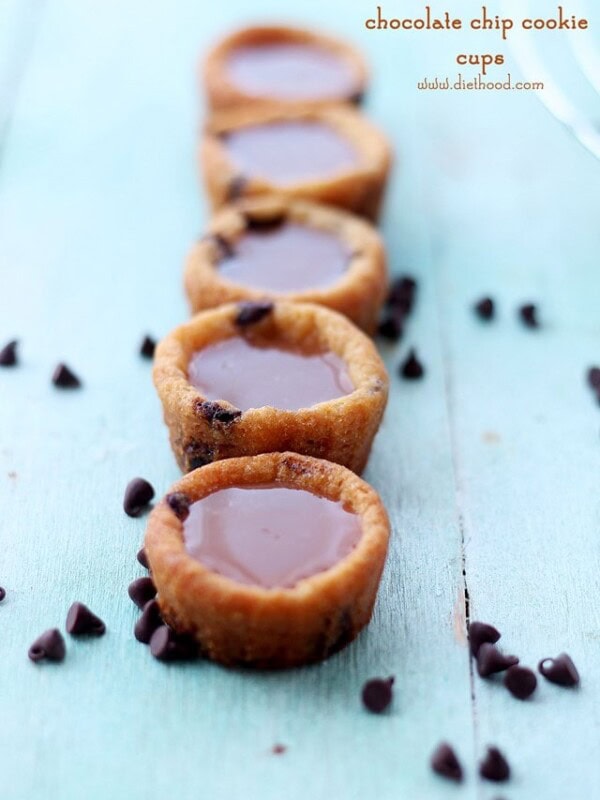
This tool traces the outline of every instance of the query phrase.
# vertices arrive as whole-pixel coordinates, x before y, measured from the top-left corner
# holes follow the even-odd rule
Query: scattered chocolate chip
[[[432,755],[430,761],[432,770],[439,775],[445,778],[458,782],[462,781],[463,775],[462,767],[452,747],[443,741],[436,749]]]
[[[156,595],[156,589],[152,580],[150,577],[142,577],[135,580],[129,585],[128,590],[129,596],[138,607],[142,609],[149,600],[153,599]]]
[[[71,371],[69,367],[61,363],[56,367],[52,376],[52,383],[59,388],[78,388],[82,385],[80,379]]]
[[[153,359],[156,346],[156,341],[150,336],[146,335],[142,341],[139,350],[140,355],[145,358]]]
[[[212,233],[205,235],[204,240],[212,242],[218,253],[218,261],[221,261],[230,258],[234,255],[234,249],[231,243],[222,235],[218,233]]]
[[[529,668],[518,665],[509,668],[506,673],[504,679],[504,684],[511,694],[517,698],[523,700],[528,698],[534,691],[537,685],[537,679],[534,672]]]
[[[477,621],[474,621],[469,624],[468,633],[471,654],[476,657],[482,644],[486,642],[494,644],[500,639],[501,635],[499,631],[493,626],[489,624]]]
[[[5,367],[11,367],[17,365],[17,352],[18,340],[11,340],[0,351],[0,366]]]
[[[391,341],[396,341],[400,339],[403,333],[404,323],[404,313],[396,308],[392,308],[385,312],[378,327],[378,331],[379,335]]]
[[[241,197],[244,192],[248,182],[246,178],[240,175],[238,175],[232,179],[228,186],[227,197],[229,201],[235,200]]]
[[[286,221],[286,214],[282,211],[278,211],[270,215],[258,216],[247,213],[245,214],[246,225],[249,230],[262,231],[267,232],[278,228]]]
[[[484,779],[495,782],[502,782],[507,780],[510,776],[510,768],[508,763],[502,753],[495,747],[489,747],[486,756],[480,765],[480,774]]]
[[[287,747],[284,745],[279,743],[272,746],[272,753],[278,755],[285,753],[287,751]]]
[[[403,378],[410,380],[416,380],[421,378],[424,374],[424,367],[418,359],[415,350],[411,349],[408,354],[407,358],[405,360],[400,366],[400,373]]]
[[[540,661],[538,667],[539,672],[549,681],[556,684],[569,687],[577,685],[580,681],[580,677],[577,669],[570,656],[566,653],[561,653],[555,658],[545,658]]]
[[[243,302],[238,304],[238,313],[235,319],[235,323],[241,327],[257,323],[270,313],[271,313],[274,307],[272,301],[252,302]]]
[[[374,713],[382,713],[390,704],[393,697],[393,692],[392,687],[395,679],[391,675],[388,679],[377,678],[371,679],[365,683],[362,689],[362,701],[365,707],[370,711]]]
[[[160,626],[164,624],[160,612],[159,606],[156,600],[152,599],[147,602],[143,607],[142,614],[137,621],[134,628],[134,634],[136,639],[141,642],[147,644],[150,642],[153,634]]]
[[[66,650],[64,638],[59,630],[55,628],[48,630],[41,634],[29,648],[28,655],[32,661],[37,662],[44,660],[55,661],[62,661],[65,656]]]
[[[5,599],[6,595],[6,590],[2,587],[0,585],[0,602],[1,602]]]
[[[66,620],[66,628],[67,632],[73,635],[93,635],[100,636],[105,633],[106,627],[103,621],[96,615],[84,604],[76,601],[69,609]]]
[[[144,568],[148,569],[150,568],[145,549],[142,547],[137,553],[136,557],[138,561]]]
[[[123,507],[126,514],[131,517],[137,517],[144,511],[153,498],[155,494],[153,487],[148,481],[142,478],[134,478],[128,484],[126,488],[123,503]]]
[[[537,318],[537,308],[535,304],[525,304],[520,307],[518,311],[520,317],[522,321],[527,327],[534,328],[539,327],[539,322]]]
[[[226,408],[214,401],[204,401],[197,404],[197,409],[200,414],[211,423],[220,423],[224,425],[230,424],[241,417],[243,411],[233,408]]]
[[[587,374],[587,379],[588,383],[591,388],[596,390],[600,389],[600,367],[593,366],[588,369]]]
[[[495,308],[493,298],[485,297],[478,301],[474,306],[475,313],[483,320],[489,320],[493,318],[495,313]]]
[[[504,671],[520,662],[516,656],[503,654],[495,645],[488,642],[483,642],[479,648],[477,655],[477,669],[480,677],[487,677],[493,674]]]
[[[175,492],[166,496],[166,502],[177,517],[183,522],[189,514],[190,506],[190,500],[183,492]]]
[[[198,654],[198,646],[193,638],[184,634],[178,634],[166,625],[162,625],[154,631],[150,640],[150,649],[153,656],[159,660],[164,661],[171,661],[190,660],[196,658]]]
[[[395,307],[406,315],[410,314],[413,307],[416,293],[417,283],[415,279],[407,275],[396,278],[391,284],[386,303],[389,306]]]

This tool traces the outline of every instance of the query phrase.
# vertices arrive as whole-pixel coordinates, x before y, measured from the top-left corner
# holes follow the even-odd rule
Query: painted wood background
[[[418,305],[402,344],[383,349],[392,373],[409,344],[416,344],[428,370],[424,381],[413,385],[394,379],[391,400],[366,476],[381,491],[393,521],[393,543],[373,623],[354,645],[321,666],[279,674],[251,674],[206,664],[164,667],[132,638],[136,610],[127,597],[127,584],[142,572],[135,559],[146,521],[126,518],[121,509],[123,488],[133,475],[145,475],[162,495],[177,475],[146,364],[136,354],[143,333],[162,335],[186,316],[181,287],[182,258],[207,218],[193,163],[199,104],[194,78],[197,55],[222,31],[249,18],[281,18],[284,7],[275,0],[196,2],[1,0],[0,16],[0,340],[21,339],[22,367],[0,373],[0,582],[8,591],[0,610],[0,794],[8,800],[185,799],[392,800],[399,798],[591,798],[600,796],[600,410],[584,384],[584,368],[600,359],[599,164],[530,92],[419,93],[414,84],[426,75],[453,75],[456,50],[506,53],[512,75],[519,75],[507,45],[490,36],[366,33],[361,22],[375,7],[366,2],[308,0],[284,16],[336,30],[365,47],[375,75],[367,111],[388,131],[399,154],[382,225],[393,271],[409,271],[420,278]],[[531,702],[519,703],[498,686],[472,676],[465,644],[465,590],[471,617],[494,622],[503,632],[503,645],[533,667],[539,658],[568,649],[583,674],[580,691],[564,690],[544,682]],[[108,633],[101,641],[69,642],[63,665],[33,666],[25,655],[32,638],[49,626],[61,625],[74,599],[85,601],[107,621]],[[467,782],[458,789],[428,771],[429,754],[441,738],[453,742],[467,769]],[[366,677],[396,675],[394,709],[379,718],[362,710],[358,694]],[[503,748],[513,767],[514,779],[500,790],[476,780],[476,765],[488,742]],[[550,61],[597,120],[597,100],[570,60],[571,50]],[[58,360],[69,362],[86,383],[80,392],[57,393],[48,380]],[[486,326],[470,314],[471,302],[486,292],[498,299],[499,319]],[[539,303],[543,327],[532,333],[516,322],[515,306],[529,299]],[[417,2],[390,5],[390,15],[417,11]],[[270,753],[275,742],[289,747],[283,756]]]

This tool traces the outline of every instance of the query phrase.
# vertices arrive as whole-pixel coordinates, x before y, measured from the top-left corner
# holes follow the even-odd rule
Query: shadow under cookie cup
[[[382,418],[388,395],[388,375],[372,341],[342,315],[313,304],[288,303],[262,304],[230,304],[200,313],[173,331],[157,347],[152,375],[161,401],[173,451],[182,471],[188,471],[220,459],[271,452],[292,451],[339,463],[358,473],[365,467],[374,437]],[[188,374],[190,358],[210,345],[240,336],[253,345],[299,351],[306,354],[334,353],[344,364],[354,388],[347,394],[304,408],[292,410],[263,406],[242,411],[223,398],[219,400],[208,399],[190,381]]]
[[[208,465],[185,476],[173,486],[167,498],[176,493],[192,503],[220,489],[268,484],[304,490],[337,502],[359,516],[362,532],[359,541],[350,553],[328,569],[305,578],[290,588],[266,588],[243,584],[213,572],[187,552],[183,536],[183,521],[164,498],[150,515],[145,541],[145,546],[163,617],[177,632],[193,634],[205,656],[230,666],[248,666],[272,669],[297,666],[322,660],[348,644],[370,620],[386,556],[389,536],[389,524],[385,510],[376,491],[350,471],[338,465],[292,453],[272,453],[254,457],[232,459]]]

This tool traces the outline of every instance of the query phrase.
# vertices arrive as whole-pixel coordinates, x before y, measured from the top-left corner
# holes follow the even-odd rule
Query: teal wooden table
[[[199,105],[194,79],[197,54],[220,33],[250,16],[244,0],[205,3],[4,0],[0,8],[0,340],[21,339],[22,367],[0,373],[0,582],[8,591],[0,610],[0,794],[8,800],[157,800],[164,797],[250,800],[377,800],[453,798],[575,799],[600,797],[600,409],[583,382],[586,367],[600,360],[599,163],[549,112],[534,92],[421,92],[415,86],[425,75],[455,74],[455,52],[506,52],[508,70],[520,75],[510,44],[465,33],[440,36],[364,30],[363,21],[374,9],[369,3],[309,0],[288,17],[337,31],[364,46],[375,72],[367,112],[387,130],[399,155],[382,224],[392,270],[413,272],[420,280],[417,308],[401,344],[383,348],[391,374],[411,343],[417,346],[428,370],[422,383],[392,380],[391,400],[365,476],[381,491],[394,527],[391,550],[372,626],[351,647],[320,666],[275,675],[228,671],[208,663],[165,667],[132,637],[136,612],[125,589],[142,572],[135,558],[146,524],[121,512],[122,490],[131,476],[144,475],[162,494],[177,476],[147,364],[136,353],[143,333],[162,335],[187,316],[180,283],[184,254],[207,219],[193,164]],[[522,704],[497,685],[472,675],[465,640],[466,617],[494,622],[503,632],[502,644],[528,664],[567,649],[580,669],[583,684],[573,692],[543,682],[532,700]],[[46,627],[63,625],[67,607],[75,599],[87,602],[109,626],[104,639],[69,643],[64,664],[36,666],[27,661],[27,646]],[[597,114],[597,99],[567,50],[547,62],[588,115]],[[428,771],[429,754],[441,738],[453,742],[467,770],[463,787],[448,785]],[[501,791],[476,779],[476,765],[489,742],[505,750],[515,777]],[[396,675],[394,705],[385,716],[369,715],[358,696],[365,678]],[[52,389],[49,374],[62,359],[83,377],[84,389],[70,394]],[[484,325],[469,311],[473,300],[489,292],[499,303],[498,321]],[[539,304],[542,328],[529,332],[516,320],[515,307],[529,299]],[[251,18],[281,17],[281,2],[256,0]],[[420,3],[390,5],[389,15],[414,12]],[[270,752],[276,742],[288,746],[281,756]]]

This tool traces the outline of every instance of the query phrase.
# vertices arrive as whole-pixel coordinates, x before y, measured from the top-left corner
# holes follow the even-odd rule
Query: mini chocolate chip
[[[181,521],[185,520],[189,514],[190,506],[190,500],[183,492],[175,492],[166,496],[166,501],[173,512]]]
[[[424,367],[418,359],[415,350],[411,348],[404,362],[400,366],[400,373],[402,377],[408,380],[416,380],[421,378],[424,374]]]
[[[234,408],[225,408],[218,403],[213,401],[203,401],[197,405],[197,409],[200,414],[211,423],[217,422],[226,425],[230,424],[242,416],[242,411]]]
[[[232,257],[234,254],[234,250],[232,244],[222,235],[218,233],[211,233],[202,238],[205,240],[212,243],[217,251],[219,261]]]
[[[0,602],[1,602],[5,599],[6,595],[6,590],[2,587],[0,585]]]
[[[432,755],[430,762],[432,770],[439,775],[443,777],[457,782],[461,782],[463,777],[463,772],[462,767],[452,747],[448,743],[442,742],[436,749]]]
[[[593,366],[588,369],[587,375],[587,379],[588,383],[591,388],[596,390],[600,389],[600,367]]]
[[[134,478],[128,484],[126,488],[123,503],[123,507],[126,514],[131,517],[137,517],[145,510],[153,498],[155,494],[153,487],[148,481],[142,478]]]
[[[142,547],[137,553],[136,557],[138,561],[144,568],[148,569],[150,568],[145,549]]]
[[[471,653],[473,656],[477,656],[479,649],[483,643],[487,642],[494,644],[500,639],[501,635],[499,631],[493,626],[489,624],[477,621],[474,621],[469,624],[468,635]]]
[[[82,635],[86,634],[100,636],[104,634],[106,630],[105,623],[84,604],[76,601],[69,609],[66,620],[66,628],[67,632],[73,635]]]
[[[128,590],[129,596],[132,600],[139,608],[143,608],[147,602],[156,596],[156,589],[151,577],[142,577],[135,580],[129,585]]]
[[[59,388],[79,388],[81,385],[81,381],[72,371],[69,367],[62,363],[59,363],[55,369],[52,378],[52,383]]]
[[[157,601],[153,599],[147,602],[143,607],[142,614],[137,621],[134,628],[134,634],[136,639],[141,642],[147,644],[150,642],[153,634],[160,626],[164,624],[160,612],[159,606]]]
[[[236,176],[230,181],[227,192],[227,198],[231,201],[235,200],[241,197],[245,190],[248,182],[243,175]]]
[[[364,97],[364,91],[359,90],[348,96],[348,101],[353,104],[358,105],[362,104]]]
[[[171,661],[190,660],[196,658],[198,654],[198,647],[193,638],[185,634],[178,634],[166,625],[162,625],[154,631],[150,640],[150,649],[153,656],[159,660],[164,661]]]
[[[11,340],[0,351],[0,366],[5,367],[11,367],[17,365],[17,352],[18,340]]]
[[[371,679],[365,683],[362,689],[362,701],[365,707],[370,711],[374,713],[382,713],[390,704],[393,697],[393,692],[392,687],[395,679],[391,675],[388,679],[377,678]]]
[[[518,665],[509,668],[506,673],[504,679],[504,684],[511,694],[517,698],[522,700],[526,699],[534,692],[537,685],[537,679],[534,672],[529,668]]]
[[[488,747],[486,756],[480,765],[480,774],[484,779],[495,782],[502,782],[507,780],[510,776],[510,768],[508,763],[502,753],[495,747]]]
[[[527,327],[534,328],[540,327],[537,317],[537,309],[536,304],[529,304],[525,304],[520,307],[518,311],[520,317],[522,321]]]
[[[519,663],[519,659],[515,656],[503,654],[494,644],[487,642],[483,642],[479,648],[477,655],[477,669],[480,677],[488,677],[489,675],[501,672]]]
[[[396,341],[400,339],[403,333],[404,323],[404,313],[396,308],[392,308],[384,313],[383,317],[379,324],[378,329],[379,335],[391,341]]]
[[[248,213],[245,214],[246,225],[249,230],[265,231],[265,232],[276,229],[282,226],[286,219],[286,215],[282,210],[269,216],[260,217],[254,216]]]
[[[556,684],[569,687],[577,685],[580,681],[580,677],[577,669],[570,656],[566,653],[561,653],[555,658],[545,658],[540,661],[538,667],[539,672],[549,681]]]
[[[58,629],[54,628],[48,630],[41,634],[29,648],[28,655],[32,661],[37,662],[44,660],[55,661],[62,661],[65,656],[66,650],[64,638]]]
[[[139,350],[140,355],[145,358],[153,359],[156,346],[156,341],[150,336],[146,335],[142,341]]]
[[[397,278],[391,284],[386,302],[386,305],[395,307],[407,315],[411,312],[414,302],[416,293],[417,283],[413,277],[404,275]]]
[[[271,301],[267,301],[251,302],[243,302],[238,304],[238,313],[235,319],[235,324],[241,327],[257,323],[273,311],[274,306]]]
[[[478,301],[474,306],[475,313],[483,320],[489,320],[493,318],[495,313],[495,308],[493,299],[489,297],[485,297]]]

